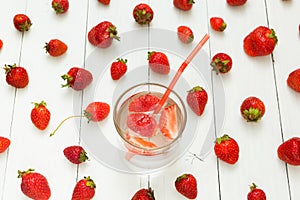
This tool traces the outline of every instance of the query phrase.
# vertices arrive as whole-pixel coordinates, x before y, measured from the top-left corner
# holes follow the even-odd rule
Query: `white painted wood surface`
[[[20,181],[17,177],[17,170],[33,168],[47,177],[52,191],[51,199],[70,199],[76,181],[88,175],[92,177],[97,185],[95,199],[130,199],[138,189],[150,185],[155,191],[156,200],[185,199],[174,189],[174,182],[177,176],[187,172],[193,173],[197,179],[199,193],[197,199],[219,200],[246,199],[250,184],[254,182],[267,193],[267,199],[294,200],[300,199],[300,182],[299,167],[288,166],[277,158],[277,148],[283,141],[300,134],[299,127],[300,95],[288,88],[286,82],[288,74],[299,66],[300,40],[298,28],[300,16],[300,2],[295,0],[285,1],[249,1],[242,7],[229,7],[224,0],[196,1],[191,11],[180,11],[174,7],[172,1],[140,1],[136,0],[126,1],[111,0],[110,6],[101,5],[97,0],[71,1],[69,11],[62,15],[56,15],[51,7],[51,1],[47,0],[33,1],[29,0],[21,1],[10,0],[0,7],[0,38],[5,43],[0,52],[0,66],[16,63],[26,68],[29,74],[30,82],[27,88],[17,90],[6,84],[4,71],[0,74],[1,118],[0,135],[11,139],[11,147],[4,153],[0,154],[0,200],[27,199],[20,190]],[[213,151],[202,161],[190,158],[188,152],[174,164],[157,173],[148,175],[133,175],[115,171],[98,162],[90,154],[90,161],[79,166],[73,165],[66,160],[62,152],[65,147],[76,144],[82,144],[82,132],[77,126],[78,121],[71,120],[64,124],[54,137],[49,138],[49,134],[64,117],[80,113],[85,107],[85,92],[74,92],[70,89],[59,87],[64,81],[59,77],[75,66],[84,67],[90,54],[97,50],[87,41],[87,32],[94,26],[105,19],[115,24],[120,34],[141,29],[149,29],[145,37],[151,39],[143,45],[145,49],[155,43],[151,38],[154,29],[161,29],[175,32],[179,25],[189,25],[196,35],[194,45],[206,32],[212,37],[202,50],[210,57],[219,52],[226,52],[233,57],[233,67],[231,72],[222,76],[226,104],[224,124],[211,134],[219,136],[226,132],[236,139],[240,146],[240,159],[236,165],[229,165],[216,159]],[[272,56],[250,58],[243,51],[243,38],[258,25],[268,26],[276,31],[279,41]],[[248,123],[243,120],[239,112],[241,101],[250,95],[259,96],[266,104],[266,115],[257,123]],[[38,102],[42,100],[46,101],[52,114],[49,126],[45,131],[38,131],[30,121],[31,102]],[[132,16],[134,6],[142,2],[150,4],[155,13],[154,18],[149,27],[136,24]],[[67,54],[57,58],[49,57],[43,48],[44,44],[55,37],[69,44]],[[13,16],[18,13],[26,13],[31,19],[33,24],[30,30],[23,34],[15,30],[12,22]],[[222,16],[227,23],[227,29],[222,33],[213,31],[209,25],[209,19],[214,16]],[[190,148],[190,152],[199,154],[205,137],[199,134]],[[121,42],[114,41],[112,46],[104,51],[106,56],[113,55]],[[136,60],[133,53],[128,61],[129,65],[141,65],[143,57]],[[181,64],[178,56],[170,55],[174,70]],[[79,108],[73,109],[74,98],[84,99]],[[210,122],[208,114],[201,119],[203,124]],[[107,89],[114,88],[113,82],[107,81]],[[97,94],[97,98],[107,98],[102,94]],[[215,110],[217,120],[221,110]],[[98,67],[108,68],[100,63]],[[187,72],[186,78],[193,76]],[[199,128],[199,133],[206,128]],[[112,120],[111,112],[108,120]],[[173,53],[174,49],[167,49]]]

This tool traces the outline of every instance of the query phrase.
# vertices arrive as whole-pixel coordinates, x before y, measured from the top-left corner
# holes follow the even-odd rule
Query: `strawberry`
[[[109,5],[110,4],[110,0],[99,0],[97,1],[105,5]]]
[[[250,191],[247,196],[247,200],[266,200],[266,196],[265,192],[261,189],[257,188],[257,185],[255,183],[252,183],[251,187],[250,185]]]
[[[130,136],[129,132],[128,134],[127,132],[125,136],[126,140],[135,145],[143,148],[156,148],[157,146],[156,144],[152,142],[147,139],[146,140],[138,136]],[[140,153],[142,153],[141,151]]]
[[[68,47],[65,43],[58,39],[51,39],[47,44],[46,42],[44,48],[46,49],[46,53],[50,53],[48,54],[52,56],[55,57],[59,56],[63,54],[67,51]]]
[[[163,109],[159,121],[159,128],[163,135],[171,140],[175,139],[178,135],[177,116],[177,107],[174,103],[173,105],[167,107]]]
[[[147,114],[141,113],[131,113],[133,114],[129,114],[126,123],[128,127],[128,128],[135,132],[144,137],[152,137],[156,132],[156,120],[151,116]]]
[[[227,4],[231,6],[239,6],[243,5],[248,1],[246,0],[226,0]]]
[[[11,142],[10,139],[9,139],[5,137],[0,136],[0,153],[2,153],[8,149],[8,146],[9,148]]]
[[[291,165],[298,166],[300,165],[300,138],[298,137],[293,137],[288,140],[284,142],[280,145],[279,146],[277,150],[277,154],[279,159]]]
[[[4,69],[6,74],[6,82],[10,85],[17,88],[24,88],[28,85],[29,81],[28,73],[24,67],[18,66],[15,64],[13,65],[5,65]]]
[[[295,70],[290,73],[288,77],[286,83],[287,81],[287,85],[295,91],[298,92],[300,92],[300,68],[299,68]]]
[[[3,42],[0,38],[0,48],[1,50],[3,46]]]
[[[197,181],[195,177],[191,174],[186,173],[177,177],[175,181],[175,187],[178,192],[184,196],[189,199],[196,199],[198,191],[197,190]]]
[[[173,0],[173,5],[177,8],[181,10],[186,11],[191,10],[193,5],[195,2],[192,0]]]
[[[153,52],[148,52],[148,63],[150,67],[154,72],[162,74],[168,74],[170,71],[170,67],[168,58],[165,53],[161,52],[151,51]]]
[[[252,57],[259,56],[265,56],[270,54],[273,52],[278,41],[278,39],[274,30],[264,26],[260,26],[256,28],[245,37],[243,41],[243,47],[246,54]]]
[[[88,33],[88,39],[91,44],[100,48],[105,48],[109,47],[112,43],[113,39],[120,40],[120,39],[117,35],[118,33],[115,25],[108,21],[104,21],[102,22],[101,22],[92,28]]]
[[[194,39],[194,35],[192,29],[187,26],[179,26],[177,29],[177,35],[180,41],[182,41],[184,43],[191,43]]]
[[[64,119],[50,135],[51,136],[53,136],[63,123],[69,119],[77,117],[84,117],[88,119],[88,122],[92,121],[95,122],[99,122],[103,120],[108,116],[110,112],[110,105],[104,102],[91,102],[91,104],[90,102],[84,111],[83,110],[83,115],[80,115],[70,116]]]
[[[245,120],[246,119],[249,123],[249,121],[253,121],[255,122],[261,119],[263,116],[265,112],[265,106],[263,102],[259,98],[252,96],[250,96],[243,101],[240,107],[240,110],[241,114]]]
[[[92,81],[93,79],[92,73],[87,70],[83,68],[75,67],[73,67],[69,69],[68,73],[61,76],[62,79],[67,81],[67,83],[62,85],[62,87],[70,87],[75,90],[78,91],[85,89]]]
[[[69,146],[64,149],[63,152],[66,158],[72,163],[76,164],[80,164],[88,160],[88,157],[86,151],[80,146],[77,145],[73,146]]]
[[[239,155],[239,147],[237,142],[232,138],[225,134],[223,136],[216,139],[214,147],[214,151],[216,156],[223,161],[230,164],[234,164],[238,161]]]
[[[46,102],[42,101],[39,103],[34,103],[35,106],[34,107],[31,112],[31,120],[32,122],[38,129],[42,130],[46,129],[49,123],[51,115],[50,111],[45,107],[47,106]]]
[[[137,23],[142,25],[145,24],[149,24],[153,19],[154,13],[152,9],[149,5],[144,3],[139,3],[141,4],[136,5],[133,10],[133,16],[135,20]]]
[[[226,73],[230,71],[232,67],[232,59],[228,54],[224,53],[218,53],[214,55],[210,64],[217,73],[218,75],[219,71],[221,73]]]
[[[13,19],[13,23],[15,27],[18,31],[23,32],[30,30],[30,28],[32,25],[30,18],[28,16],[24,14],[16,14]]]
[[[150,187],[146,189],[146,188],[139,189],[134,195],[131,199],[132,200],[155,200],[154,193],[153,189]]]
[[[96,185],[92,179],[91,179],[90,176],[86,177],[85,177],[77,182],[75,186],[73,191],[72,198],[71,200],[89,200],[93,198],[95,194],[95,191]]]
[[[196,86],[189,90],[187,95],[186,98],[187,102],[189,106],[192,110],[193,112],[199,116],[201,116],[203,113],[205,109],[206,105],[208,101],[208,95],[206,91],[203,87],[197,86]]]
[[[22,178],[21,185],[21,191],[28,197],[35,200],[47,200],[49,199],[51,195],[51,191],[47,180],[46,177],[39,173],[35,172],[33,172],[34,170],[32,169],[30,169],[26,171],[22,171],[18,170],[18,178]]]
[[[139,96],[139,97],[130,102],[129,107],[128,105],[128,110],[131,112],[146,112],[154,110],[156,107],[156,106],[160,100],[158,97],[150,94],[146,94],[146,95]]]
[[[113,80],[118,80],[126,73],[127,69],[127,59],[124,59],[118,58],[117,61],[116,61],[112,63],[110,68],[111,76]]]
[[[211,17],[210,20],[210,24],[213,30],[214,29],[216,31],[222,32],[226,29],[227,25],[223,19],[224,18],[218,17]]]
[[[52,0],[52,7],[56,13],[57,14],[62,14],[67,12],[69,8],[69,1],[67,0]]]

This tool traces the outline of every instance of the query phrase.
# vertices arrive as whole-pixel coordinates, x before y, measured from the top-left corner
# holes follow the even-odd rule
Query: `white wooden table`
[[[197,179],[199,193],[197,199],[217,200],[246,199],[250,184],[254,182],[267,193],[267,199],[294,200],[300,199],[300,178],[299,167],[288,166],[277,158],[277,147],[284,141],[293,136],[299,136],[299,127],[300,95],[287,87],[286,80],[289,73],[299,67],[300,39],[298,28],[300,16],[300,2],[295,0],[285,1],[278,0],[248,1],[243,7],[229,7],[224,0],[195,1],[192,10],[187,12],[180,11],[174,8],[172,1],[162,1],[112,0],[109,6],[104,6],[95,0],[71,1],[69,11],[62,15],[56,15],[49,0],[32,1],[28,0],[20,1],[10,0],[0,6],[0,37],[5,44],[0,52],[0,66],[16,63],[27,68],[30,78],[28,88],[16,90],[6,84],[4,71],[0,74],[1,118],[0,135],[10,138],[12,146],[4,153],[0,154],[0,200],[27,199],[20,190],[20,181],[17,177],[17,170],[25,170],[33,168],[47,177],[52,191],[51,199],[70,199],[76,181],[89,174],[97,185],[95,199],[130,199],[137,190],[149,185],[154,189],[156,200],[185,199],[174,189],[174,182],[177,176],[187,172],[193,173]],[[73,165],[66,160],[62,152],[69,145],[82,144],[81,137],[74,120],[64,124],[54,138],[49,138],[49,134],[63,118],[74,114],[73,104],[74,98],[84,96],[84,92],[75,93],[70,89],[64,89],[60,87],[62,80],[60,76],[73,66],[84,67],[86,59],[95,49],[87,40],[87,32],[100,21],[109,20],[115,24],[120,34],[145,28],[134,22],[132,15],[133,7],[141,2],[148,3],[155,11],[154,19],[148,28],[149,34],[144,37],[150,37],[153,29],[175,31],[179,25],[189,25],[195,33],[195,43],[207,32],[212,37],[203,49],[210,57],[219,52],[226,52],[233,57],[233,70],[222,77],[225,94],[225,121],[215,135],[227,133],[236,139],[240,146],[240,158],[237,164],[229,165],[217,159],[212,152],[203,161],[187,159],[189,154],[187,153],[172,165],[157,173],[148,175],[127,174],[115,171],[98,162],[90,154],[90,161],[79,166]],[[272,56],[250,58],[243,51],[243,38],[258,25],[268,26],[276,31],[279,41]],[[243,99],[251,95],[260,97],[266,105],[266,113],[262,120],[257,123],[248,123],[243,120],[239,112],[239,107]],[[31,102],[38,102],[42,100],[46,101],[52,114],[50,124],[45,131],[38,131],[30,121]],[[57,58],[49,57],[43,48],[44,44],[55,37],[67,43],[69,48],[66,54]],[[15,30],[12,22],[13,16],[18,13],[26,13],[31,19],[33,24],[30,30],[23,34]],[[227,23],[227,29],[222,33],[213,31],[210,27],[209,18],[213,16],[221,16]],[[198,154],[205,137],[199,135],[190,148],[190,152]],[[107,49],[108,55],[120,44],[114,40],[113,46]],[[129,63],[142,62],[133,58]],[[143,47],[151,46],[151,41]],[[111,112],[107,120],[112,120]]]

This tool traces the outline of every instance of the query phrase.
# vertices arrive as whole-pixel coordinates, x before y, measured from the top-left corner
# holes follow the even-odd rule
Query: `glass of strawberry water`
[[[186,124],[186,109],[184,103],[178,94],[172,90],[169,96],[158,113],[153,113],[163,95],[167,89],[167,87],[156,83],[142,83],[131,87],[121,94],[117,100],[114,107],[113,116],[114,124],[122,142],[132,156],[137,154],[147,156],[152,156],[170,152],[176,145],[179,142]]]

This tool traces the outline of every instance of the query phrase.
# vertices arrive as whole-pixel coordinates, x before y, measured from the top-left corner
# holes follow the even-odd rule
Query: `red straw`
[[[171,82],[166,91],[162,97],[160,101],[153,114],[155,114],[159,113],[159,112],[166,101],[171,91],[179,78],[184,70],[199,51],[209,38],[209,36],[210,35],[206,34],[197,45],[186,59],[181,65]]]

